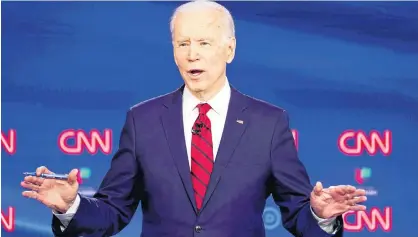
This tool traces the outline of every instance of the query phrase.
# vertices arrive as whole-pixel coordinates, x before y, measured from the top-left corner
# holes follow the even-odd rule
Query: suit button
[[[202,227],[198,225],[199,226],[195,226],[195,231],[198,233],[200,233],[202,229]]]

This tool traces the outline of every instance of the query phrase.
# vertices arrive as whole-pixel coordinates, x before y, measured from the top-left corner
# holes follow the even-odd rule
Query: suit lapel
[[[182,110],[182,92],[184,86],[179,89],[173,93],[173,97],[166,101],[165,105],[167,109],[161,118],[166,137],[172,157],[176,166],[189,199],[193,206],[196,213],[197,211],[191,179],[190,169],[188,159],[185,142],[183,121]]]
[[[245,113],[247,98],[231,87],[231,97],[224,128],[222,135],[218,152],[216,158],[213,171],[211,177],[210,181],[204,200],[202,207],[202,211],[206,205],[217,186],[221,178],[223,172],[225,168],[228,164],[233,154],[235,149],[244,133],[249,122],[249,118],[248,113]]]

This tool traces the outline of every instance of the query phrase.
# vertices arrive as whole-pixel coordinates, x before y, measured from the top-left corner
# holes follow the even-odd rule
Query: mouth
[[[193,78],[195,78],[201,75],[204,71],[205,70],[197,69],[192,69],[188,71],[188,74]]]

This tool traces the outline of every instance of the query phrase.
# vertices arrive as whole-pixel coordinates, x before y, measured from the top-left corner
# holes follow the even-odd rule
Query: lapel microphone
[[[193,135],[200,135],[201,131],[201,130],[203,127],[204,126],[202,122],[195,124],[195,128],[191,128],[193,129],[191,131]]]
[[[192,129],[191,131],[193,135],[200,135],[201,130],[196,129]]]

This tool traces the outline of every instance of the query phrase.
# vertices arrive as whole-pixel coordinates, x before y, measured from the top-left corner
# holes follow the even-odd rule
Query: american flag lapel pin
[[[242,120],[236,120],[237,123],[242,124],[245,122]]]

